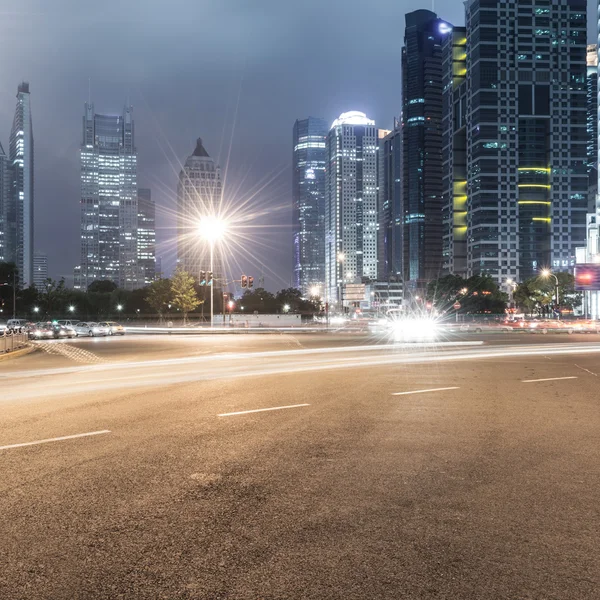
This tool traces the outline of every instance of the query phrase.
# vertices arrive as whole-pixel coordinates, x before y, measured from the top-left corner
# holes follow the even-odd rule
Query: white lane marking
[[[549,381],[554,381],[567,380],[576,379],[579,377],[575,376],[569,376],[567,377],[545,378],[541,379],[527,380],[522,380],[523,383],[546,382]]]
[[[111,430],[100,430],[102,431],[97,431],[78,434],[45,439],[29,442],[14,444],[10,445],[0,446],[0,450],[4,450],[48,443],[61,441],[75,439],[84,437],[93,436],[111,433]]]
[[[598,377],[599,376],[595,373],[585,368],[580,366],[580,365],[575,364],[575,366],[591,375]]]
[[[299,404],[295,405],[292,405],[266,408],[235,412],[220,414],[216,416],[223,417],[233,416],[261,412],[270,411],[288,409],[292,408],[303,407],[309,406],[311,404]]]
[[[430,389],[418,390],[403,392],[392,393],[391,396],[398,396],[414,394],[419,394],[423,393],[443,391],[461,389],[458,387],[446,387],[442,388],[438,388]]]

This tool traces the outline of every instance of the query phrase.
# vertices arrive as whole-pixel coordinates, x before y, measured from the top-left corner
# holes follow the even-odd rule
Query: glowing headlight
[[[401,319],[393,323],[393,332],[395,341],[431,341],[436,337],[437,331],[436,323],[432,320],[428,319]]]

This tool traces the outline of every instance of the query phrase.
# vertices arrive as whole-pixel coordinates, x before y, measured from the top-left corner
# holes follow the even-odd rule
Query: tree
[[[45,279],[39,295],[40,301],[43,306],[43,311],[46,317],[51,317],[54,313],[63,312],[68,293],[66,289],[64,277],[58,283],[50,278]]]
[[[158,279],[147,286],[145,298],[148,304],[159,316],[160,321],[162,322],[164,313],[167,309],[172,297],[172,285],[170,279]]]
[[[427,289],[427,299],[433,302],[437,309],[441,311],[447,311],[451,309],[454,303],[458,301],[461,305],[459,312],[465,314],[504,314],[508,300],[508,295],[500,290],[497,284],[491,277],[478,275],[465,279],[456,275],[447,275],[437,280],[430,282]]]
[[[520,309],[529,314],[536,313],[546,316],[552,312],[552,306],[556,304],[556,285],[553,277],[535,276],[519,284],[516,289],[514,295],[515,302]],[[582,293],[575,291],[574,277],[571,273],[565,272],[554,273],[558,279],[559,307],[571,310],[582,304]]]
[[[278,305],[277,301],[274,295],[263,288],[257,288],[253,290],[246,290],[239,303],[244,307],[244,312],[252,312],[256,311],[263,314],[275,313],[277,311]]]
[[[173,277],[171,283],[171,301],[174,307],[180,310],[183,313],[184,325],[187,321],[187,315],[203,302],[199,299],[195,289],[194,277],[184,270],[178,268]]]
[[[113,281],[107,280],[96,280],[91,283],[88,287],[88,292],[97,293],[111,293],[117,289],[117,285]]]

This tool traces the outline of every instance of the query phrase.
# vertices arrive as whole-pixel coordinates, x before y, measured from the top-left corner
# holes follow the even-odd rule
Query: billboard
[[[580,291],[600,291],[600,264],[580,264],[575,266],[575,290]]]

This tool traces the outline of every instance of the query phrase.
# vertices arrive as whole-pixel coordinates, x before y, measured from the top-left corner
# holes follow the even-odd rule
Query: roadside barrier
[[[28,338],[27,334],[21,333],[13,333],[15,334],[0,335],[0,354],[10,352],[27,346]]]

